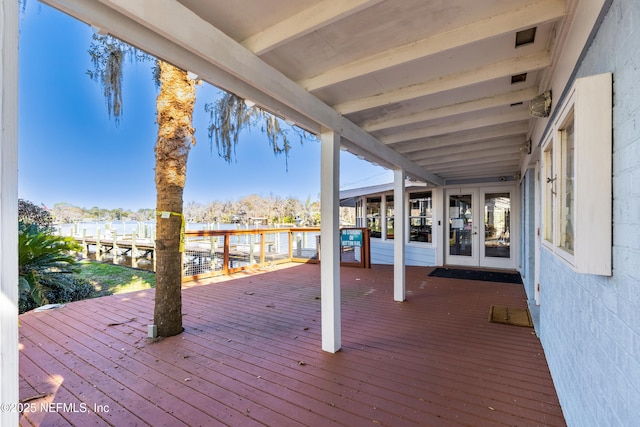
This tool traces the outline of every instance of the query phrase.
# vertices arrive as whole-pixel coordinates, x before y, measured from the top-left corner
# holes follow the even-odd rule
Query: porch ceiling
[[[568,15],[576,0],[473,0],[353,0],[338,2],[307,0],[241,0],[231,3],[221,0],[168,0],[161,2],[117,0],[86,2],[79,0],[44,0],[50,4],[181,67],[189,69],[211,83],[249,99],[315,133],[325,126],[342,133],[344,148],[386,167],[403,167],[409,176],[434,184],[514,178],[521,169],[533,120],[528,113],[529,101],[547,88]],[[535,41],[516,48],[516,32],[535,28]],[[522,81],[512,83],[513,76],[523,76]]]

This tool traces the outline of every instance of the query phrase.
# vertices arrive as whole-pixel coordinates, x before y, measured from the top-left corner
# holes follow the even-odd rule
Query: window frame
[[[540,153],[542,165],[540,178],[542,183],[541,240],[542,246],[564,261],[576,272],[609,276],[612,274],[612,166],[612,111],[613,105],[612,74],[606,73],[598,75],[577,79],[551,122],[549,134],[543,145]],[[566,129],[573,124],[573,150],[567,151]],[[571,220],[572,237],[571,246],[567,244],[566,234],[567,218]],[[568,199],[571,209],[568,215],[564,211]],[[570,187],[567,173],[570,169],[572,182]]]
[[[434,212],[433,205],[434,196],[432,191],[428,190],[418,191],[409,192],[407,197],[408,203],[407,215],[408,219],[408,243],[427,244],[433,244],[433,216]],[[424,241],[420,240],[412,240],[411,232],[413,227],[412,222],[413,219],[418,219],[425,223],[425,229],[430,230],[426,234],[428,240]],[[412,215],[413,204],[415,200],[418,203],[425,203],[429,206],[425,208],[425,215]],[[427,198],[429,201],[427,204]]]
[[[381,238],[383,226],[382,221],[382,197],[378,195],[370,195],[368,196],[363,196],[366,202],[365,213],[365,227],[369,229],[371,239],[372,238]],[[374,223],[376,227],[372,227]]]
[[[394,218],[395,214],[394,207],[394,194],[386,194],[385,197],[385,211],[383,228],[386,230],[385,235],[385,240],[394,240],[395,234],[395,227]]]
[[[575,209],[576,205],[575,200],[576,195],[575,190],[576,179],[575,130],[574,109],[572,104],[570,109],[560,118],[559,125],[557,131],[557,139],[560,146],[559,155],[560,159],[559,167],[560,173],[558,178],[559,182],[558,207],[558,247],[562,251],[561,255],[571,263],[574,264],[575,244],[575,225],[576,213]],[[572,146],[570,151],[568,147],[567,128],[573,128],[573,132],[571,140]],[[570,225],[571,233],[567,231]],[[571,204],[568,206],[569,200],[570,198]]]
[[[555,199],[557,175],[554,158],[555,151],[552,137],[549,137],[543,146],[542,153],[542,165],[541,172],[543,175],[541,180],[543,184],[542,205],[542,244],[553,249],[554,241],[554,216],[555,210],[554,205]]]
[[[356,209],[356,223],[370,230],[370,238],[386,242],[393,242],[396,237],[394,233],[388,232],[395,229],[394,225],[395,215],[394,194],[387,192],[359,196],[355,203]],[[431,247],[434,243],[434,234],[436,230],[433,227],[433,219],[436,212],[434,208],[434,200],[435,195],[433,190],[424,190],[406,191],[405,210],[405,219],[408,220],[404,235],[402,240],[407,244],[427,245]],[[431,241],[411,240],[410,231],[412,218],[423,218],[431,224]],[[429,212],[424,217],[420,216],[411,216],[411,195],[418,194],[422,195],[427,194],[431,199]]]

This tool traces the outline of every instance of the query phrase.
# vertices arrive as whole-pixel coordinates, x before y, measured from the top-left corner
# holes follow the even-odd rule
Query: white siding
[[[410,243],[405,246],[405,262],[407,266],[432,266],[436,265],[436,248],[422,244]],[[392,265],[394,260],[393,251],[393,240],[385,241],[375,238],[371,238],[371,264],[381,264]]]

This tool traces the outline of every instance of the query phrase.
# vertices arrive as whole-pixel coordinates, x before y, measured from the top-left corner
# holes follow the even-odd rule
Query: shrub
[[[44,229],[34,223],[29,224],[19,223],[18,247],[19,275],[19,281],[18,285],[21,293],[27,293],[37,306],[43,305],[52,302],[49,296],[73,295],[75,291],[75,274],[78,270],[78,264],[70,252],[80,250],[80,245],[70,238],[53,235],[50,229]]]
[[[20,224],[27,225],[35,224],[41,229],[45,229],[49,230],[52,229],[53,221],[51,214],[45,209],[29,201],[18,199],[18,219]]]
[[[49,303],[66,303],[85,299],[91,297],[95,290],[89,281],[83,278],[70,276],[68,282],[62,288],[59,282],[48,284],[49,291],[44,295]],[[23,313],[41,306],[35,302],[30,292],[20,292],[19,299],[19,313]]]

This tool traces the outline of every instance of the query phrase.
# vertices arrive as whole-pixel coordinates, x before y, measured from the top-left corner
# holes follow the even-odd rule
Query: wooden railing
[[[305,227],[303,228],[266,228],[239,230],[210,230],[186,231],[184,239],[183,268],[183,281],[190,281],[220,275],[226,275],[246,270],[270,266],[288,262],[316,263],[320,262],[320,227]],[[96,260],[111,258],[115,264],[126,254],[130,257],[132,266],[137,266],[141,259],[152,260],[155,268],[155,249],[153,239],[138,242],[135,235],[121,235],[111,234],[109,238],[87,237],[84,232],[82,237],[75,237],[83,246],[83,256],[88,257],[91,248]],[[346,228],[341,230],[341,244],[340,253],[341,265],[365,267],[370,267],[369,242],[368,229]]]
[[[185,233],[184,274],[184,281],[194,280],[217,275],[226,275],[241,271],[289,262],[316,263],[320,261],[320,228],[306,228],[281,228],[238,230],[213,230],[189,231]],[[341,230],[341,242],[345,243],[340,250],[341,265],[349,266],[370,267],[369,238],[368,229],[356,228],[346,228]]]
[[[185,232],[184,273],[184,280],[189,281],[222,274],[226,275],[240,271],[268,266],[288,262],[308,262],[315,263],[319,262],[319,242],[320,228],[262,228],[243,230],[211,230],[189,231]]]

